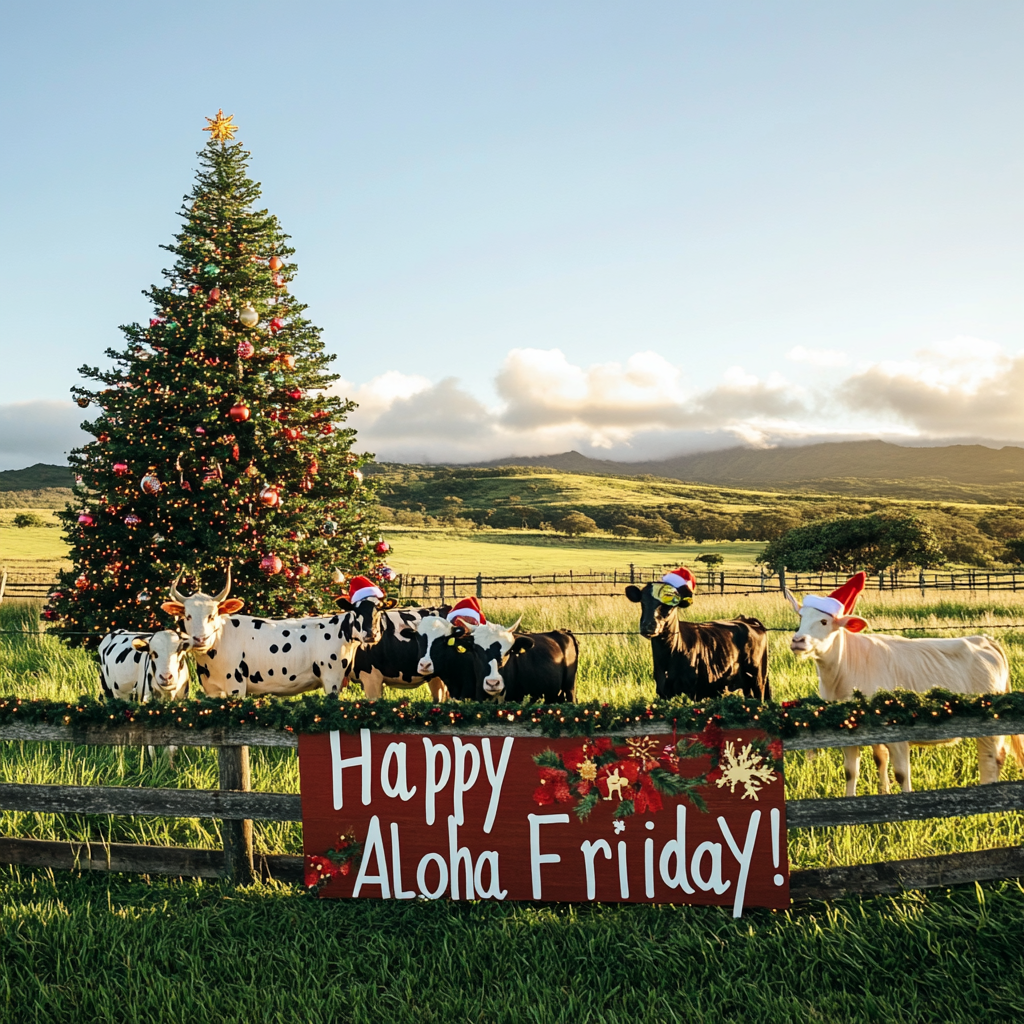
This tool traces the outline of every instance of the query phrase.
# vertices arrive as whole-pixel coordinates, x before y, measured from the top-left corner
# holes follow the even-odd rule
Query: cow
[[[150,633],[117,632],[106,635],[98,647],[101,689],[106,697],[145,703],[151,700],[182,700],[188,695],[189,674],[184,654],[191,644],[188,639],[169,629]]]
[[[789,646],[800,657],[813,661],[818,676],[820,697],[829,701],[849,700],[857,690],[868,697],[880,690],[906,689],[921,692],[937,687],[966,694],[996,694],[1010,691],[1008,658],[999,643],[985,635],[948,638],[910,638],[862,634],[868,622],[850,614],[865,583],[865,573],[858,573],[828,597],[807,594],[801,603],[786,589],[785,596],[801,620]],[[908,742],[873,746],[873,751],[879,774],[879,793],[889,794],[888,764],[891,756],[896,782],[904,793],[912,790]],[[980,783],[996,782],[1006,755],[1006,736],[979,737],[977,741]],[[861,747],[843,747],[847,797],[854,796],[859,775]],[[1024,766],[1024,736],[1010,736],[1010,743],[1018,764]]]
[[[430,652],[437,660],[434,667],[451,689],[464,698],[471,696],[478,700],[517,701],[541,699],[546,702],[576,703],[575,682],[578,664],[578,641],[569,630],[516,634],[521,619],[508,628],[493,623],[463,626],[464,633],[450,638],[454,643],[434,641]],[[459,650],[466,647],[465,655]]]
[[[413,689],[427,683],[433,700],[446,700],[448,695],[443,683],[435,674],[428,660],[424,661],[431,639],[451,633],[452,625],[444,616],[450,611],[447,607],[439,608],[406,608],[387,611],[381,618],[381,637],[375,644],[362,644],[356,652],[350,678],[361,684],[367,697],[371,699],[381,698],[385,684],[400,689]]]
[[[768,642],[766,627],[756,618],[741,616],[734,619],[695,623],[680,619],[676,609],[691,605],[695,588],[692,575],[686,570],[679,570],[641,588],[629,585],[624,594],[630,601],[641,605],[640,633],[651,641],[655,687],[660,699],[684,695],[695,701],[718,697],[728,690],[740,690],[748,698],[765,701],[771,698],[768,670]]]
[[[188,696],[189,672],[184,655],[190,646],[190,640],[173,631],[163,630],[148,634],[124,632],[109,633],[99,644],[100,680],[104,694],[108,697],[146,703],[154,700],[164,702],[183,700]],[[170,745],[166,749],[172,765],[178,748]],[[148,749],[151,758],[155,758],[156,748],[150,745]]]
[[[199,679],[207,695],[217,697],[256,694],[293,695],[322,687],[326,693],[338,694],[344,686],[360,643],[373,643],[380,638],[380,597],[364,597],[353,603],[339,597],[340,615],[276,619],[237,615],[245,602],[228,598],[232,579],[228,568],[226,587],[216,596],[197,593],[187,597],[177,592],[177,578],[170,588],[171,601],[162,604],[163,611],[183,621],[195,657]]]

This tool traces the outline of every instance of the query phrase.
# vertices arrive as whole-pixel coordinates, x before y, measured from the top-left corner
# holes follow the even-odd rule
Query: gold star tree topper
[[[232,124],[233,115],[224,116],[222,110],[219,110],[215,118],[206,118],[208,126],[202,130],[210,132],[212,140],[223,142],[232,140],[235,132],[238,130],[238,126]]]

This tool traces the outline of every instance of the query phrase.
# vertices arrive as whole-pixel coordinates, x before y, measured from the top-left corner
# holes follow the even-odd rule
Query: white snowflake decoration
[[[729,785],[731,793],[735,793],[737,785],[744,785],[743,799],[750,797],[757,801],[759,792],[763,787],[775,781],[777,777],[773,768],[765,762],[761,754],[754,752],[750,743],[743,747],[737,755],[733,741],[727,741],[719,764],[722,774],[716,783],[719,788]]]

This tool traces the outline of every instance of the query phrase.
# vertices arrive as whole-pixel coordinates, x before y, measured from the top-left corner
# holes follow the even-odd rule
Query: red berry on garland
[[[228,417],[234,422],[243,422],[249,419],[250,415],[250,411],[248,407],[244,405],[239,404],[231,407],[228,413]]]
[[[260,566],[261,570],[269,575],[277,574],[281,572],[283,567],[283,562],[277,555],[266,555],[261,559]]]
[[[275,317],[269,321],[269,326],[272,334],[278,333],[284,326],[283,320]]]
[[[247,360],[251,358],[255,353],[255,347],[249,340],[242,340],[237,347],[237,354],[239,358]]]
[[[146,495],[156,495],[162,489],[162,483],[155,474],[155,467],[150,467],[149,472],[140,480],[140,488]]]
[[[289,370],[294,369],[296,361],[295,356],[289,353],[283,353],[278,358],[284,368]]]
[[[388,542],[384,540],[380,540],[375,546],[375,552],[381,555],[385,554],[390,550],[390,546]]]
[[[117,476],[122,476],[128,473],[129,469],[128,465],[122,462],[118,462],[113,465],[112,469]]]
[[[283,265],[283,262],[279,256],[270,257],[269,264],[269,268],[275,273],[280,270]]]

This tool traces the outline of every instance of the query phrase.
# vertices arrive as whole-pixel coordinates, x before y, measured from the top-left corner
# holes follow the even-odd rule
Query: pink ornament
[[[112,468],[115,474],[119,476],[122,476],[128,473],[129,469],[128,464],[121,462],[119,462],[114,464]]]
[[[255,347],[249,340],[242,340],[237,347],[237,354],[240,359],[250,359],[255,353]]]
[[[134,514],[129,514],[123,519],[126,526],[133,527],[138,526],[141,522],[141,518]]]
[[[384,540],[380,540],[375,546],[375,552],[381,555],[386,554],[390,550],[390,546],[388,542]]]
[[[92,515],[85,513],[79,515],[78,519],[78,523],[87,527],[94,525],[94,519]]]
[[[199,436],[204,436],[206,433],[205,427],[198,425],[195,429],[195,434]]]
[[[269,575],[277,574],[281,572],[283,567],[283,562],[277,555],[266,555],[261,560],[260,565],[260,569]]]

